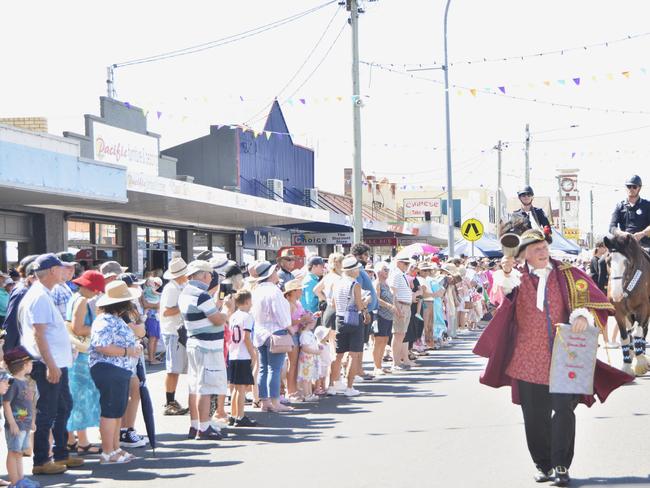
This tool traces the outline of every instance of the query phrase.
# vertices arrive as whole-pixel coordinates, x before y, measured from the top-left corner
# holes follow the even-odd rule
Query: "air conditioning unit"
[[[274,179],[267,179],[266,183],[266,187],[268,188],[269,193],[268,198],[278,201],[284,201],[284,188],[282,180]]]
[[[305,206],[310,207],[314,207],[314,208],[318,207],[319,200],[318,193],[318,188],[305,188],[304,190],[305,202]]]

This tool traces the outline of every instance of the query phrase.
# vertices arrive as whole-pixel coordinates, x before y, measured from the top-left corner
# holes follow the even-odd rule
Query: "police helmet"
[[[642,186],[642,181],[639,175],[632,175],[631,177],[626,180],[625,185],[631,185]]]
[[[519,197],[523,194],[529,193],[531,196],[534,196],[534,192],[531,186],[527,185],[517,191],[518,198]]]

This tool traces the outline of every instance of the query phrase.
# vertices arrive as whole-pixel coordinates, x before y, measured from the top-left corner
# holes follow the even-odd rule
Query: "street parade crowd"
[[[503,258],[445,257],[419,245],[404,248],[387,260],[373,261],[370,247],[360,242],[352,246],[349,254],[311,255],[300,269],[290,247],[279,254],[277,262],[257,261],[246,267],[204,251],[189,263],[175,256],[163,273],[138,277],[115,260],[84,270],[71,252],[26,256],[16,269],[0,276],[0,312],[3,370],[0,378],[9,481],[0,481],[3,486],[32,487],[40,484],[24,476],[23,456],[33,456],[33,475],[53,475],[83,466],[90,457],[106,465],[137,463],[136,448],[155,447],[154,430],[146,436],[134,428],[140,412],[148,432],[158,415],[187,416],[187,439],[218,442],[239,429],[256,428],[263,418],[257,412],[283,414],[298,404],[313,405],[328,396],[356,397],[362,393],[354,385],[418,368],[418,359],[454,345],[459,337],[485,327],[473,351],[488,360],[480,382],[491,387],[512,386],[512,401],[521,405],[528,448],[537,470],[534,480],[565,487],[570,481],[568,470],[573,458],[577,404],[605,400],[611,391],[634,378],[597,360],[593,380],[593,395],[550,391],[552,354],[559,324],[568,324],[573,335],[598,327],[611,347],[617,347],[607,336],[607,317],[615,312],[606,294],[608,266],[601,265],[606,254],[623,253],[623,245],[635,246],[629,230],[596,246],[592,261],[564,262],[550,258],[551,235],[545,215],[532,206],[533,188],[525,187],[518,194],[523,207],[517,213],[527,226]],[[145,371],[163,363],[165,372],[165,406],[152,406]],[[632,205],[647,205],[639,199],[640,177],[628,184]],[[650,228],[640,224],[641,212],[635,212],[639,229],[636,239],[645,244]],[[630,340],[621,336],[625,362],[630,356]],[[102,444],[93,445],[89,430],[98,428]],[[640,357],[646,352],[634,336],[634,353]],[[364,350],[373,360],[370,368],[363,361]],[[615,256],[611,270],[618,273]]]

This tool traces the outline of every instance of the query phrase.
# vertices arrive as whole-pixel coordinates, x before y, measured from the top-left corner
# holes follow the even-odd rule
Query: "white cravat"
[[[549,272],[549,268],[542,268],[540,269],[531,269],[532,273],[539,277],[539,282],[537,288],[536,306],[540,311],[544,311],[544,303],[545,289]]]

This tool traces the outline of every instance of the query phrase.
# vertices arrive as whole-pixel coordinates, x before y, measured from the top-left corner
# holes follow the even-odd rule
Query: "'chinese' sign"
[[[364,240],[365,243],[370,246],[383,247],[393,247],[397,246],[397,238],[393,237],[379,237],[375,238],[369,237],[365,237]]]
[[[425,212],[430,212],[432,217],[437,217],[441,216],[441,203],[440,199],[432,198],[405,198],[403,201],[403,208],[404,218],[425,218]]]
[[[319,234],[313,233],[315,234],[293,234],[292,239],[293,245],[305,246],[310,245],[350,245],[353,241],[353,233],[325,233]]]
[[[93,156],[95,160],[116,164],[126,167],[129,172],[141,173],[158,176],[158,142],[157,138],[111,126],[97,122],[93,122]]]

